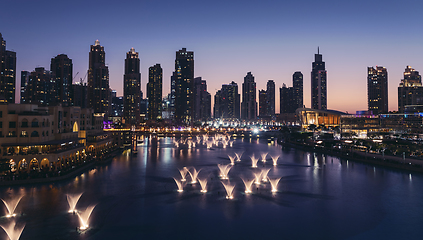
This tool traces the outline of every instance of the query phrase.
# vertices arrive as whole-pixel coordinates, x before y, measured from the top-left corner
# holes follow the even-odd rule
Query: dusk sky
[[[347,1],[314,1],[308,0],[286,1],[196,1],[190,0],[172,1],[168,0],[150,1],[46,1],[1,0],[0,31],[6,41],[7,50],[17,51],[17,96],[20,88],[20,74],[22,70],[32,71],[38,66],[50,69],[50,58],[62,53],[67,54],[73,61],[75,82],[84,77],[88,67],[88,56],[90,47],[97,38],[106,51],[106,62],[109,67],[111,88],[117,90],[119,96],[123,95],[123,76],[126,53],[133,47],[140,54],[142,79],[141,84],[144,95],[148,78],[148,68],[159,62],[163,69],[163,97],[170,91],[170,76],[174,68],[175,52],[184,47],[194,52],[195,66],[195,75],[207,80],[208,90],[213,96],[225,84],[235,81],[238,85],[241,93],[243,79],[247,72],[252,72],[257,83],[257,90],[265,88],[267,80],[274,79],[277,89],[284,83],[292,87],[292,73],[300,70],[304,75],[304,104],[310,108],[310,79],[311,65],[319,45],[328,74],[328,108],[351,112],[367,109],[367,67],[379,65],[388,68],[389,110],[397,110],[397,88],[406,66],[410,65],[417,70],[423,72],[423,0],[385,1],[365,0]],[[276,112],[279,112],[279,89],[276,93]]]

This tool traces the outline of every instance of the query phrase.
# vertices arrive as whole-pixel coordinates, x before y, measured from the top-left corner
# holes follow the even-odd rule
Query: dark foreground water
[[[423,239],[423,175],[370,166],[323,155],[288,149],[255,140],[237,140],[232,148],[208,150],[204,147],[180,150],[173,147],[171,138],[161,138],[157,143],[148,138],[144,144],[138,146],[138,154],[132,157],[126,152],[105,166],[95,168],[69,181],[58,183],[22,187],[0,188],[0,197],[7,199],[20,194],[24,195],[16,210],[22,215],[17,218],[18,224],[26,224],[21,239],[214,239]],[[263,151],[273,155],[280,155],[278,166],[274,167],[269,157],[265,165],[259,161],[259,169],[270,168],[269,178],[282,177],[277,193],[271,194],[269,183],[254,186],[252,194],[244,194],[245,187],[239,176],[253,178],[250,156],[254,153],[258,157]],[[200,193],[200,186],[187,184],[183,193],[178,193],[173,177],[180,179],[179,169],[185,166],[201,169],[200,178],[209,178],[208,193]],[[82,193],[77,207],[80,211],[92,204],[97,204],[90,219],[90,229],[81,235],[76,229],[79,225],[78,216],[68,213],[66,194]],[[234,200],[226,200],[224,188],[218,176],[218,163],[229,163],[228,154],[232,155],[236,152],[243,152],[242,161],[234,166],[229,173],[230,182],[235,185]],[[7,239],[6,234],[0,228],[0,239]],[[1,217],[0,224],[6,224],[11,220]],[[7,209],[2,207],[4,215]]]

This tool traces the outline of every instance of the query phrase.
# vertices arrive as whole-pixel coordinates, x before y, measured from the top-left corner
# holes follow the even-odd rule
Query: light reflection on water
[[[168,239],[183,237],[187,239],[215,239],[221,237],[220,233],[225,232],[234,238],[260,238],[266,228],[266,236],[308,239],[318,236],[324,239],[368,239],[379,236],[399,236],[406,233],[411,239],[423,233],[419,225],[423,220],[423,187],[421,174],[412,174],[357,163],[315,153],[311,153],[269,145],[266,140],[261,142],[252,139],[235,141],[232,148],[208,150],[204,147],[188,149],[177,149],[172,146],[173,138],[147,138],[137,147],[138,153],[134,155],[127,151],[105,166],[100,166],[68,181],[56,183],[21,187],[3,187],[0,191],[0,197],[25,194],[16,211],[26,214],[23,220],[27,223],[21,239],[117,239],[121,238]],[[245,194],[241,176],[252,178],[251,155],[259,156],[263,152],[280,156],[276,168],[269,160],[264,166],[270,169],[269,178],[281,177],[276,194],[270,193],[270,183],[263,183],[253,187],[253,194]],[[72,216],[65,213],[67,208],[66,193],[85,192],[77,206],[81,208],[97,203],[90,223],[95,229],[85,235],[75,235],[72,231],[78,223]],[[172,177],[181,178],[177,169],[185,167],[202,168],[199,177],[208,179],[207,193],[200,193],[200,185],[187,184],[183,193],[178,193]],[[229,182],[235,185],[234,200],[226,200],[224,189],[218,176],[217,163],[229,164],[228,154],[234,155],[235,152],[244,152],[242,161],[236,163],[229,173]],[[406,231],[392,225],[398,223],[398,218],[407,224]],[[401,204],[400,211],[396,209],[396,204]],[[261,161],[258,169],[264,168]],[[188,230],[192,237],[185,235]],[[0,239],[5,237],[0,232]]]

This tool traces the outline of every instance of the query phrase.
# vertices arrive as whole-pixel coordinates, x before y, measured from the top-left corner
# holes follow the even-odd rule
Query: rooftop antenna
[[[319,45],[318,47],[318,55],[319,53]]]

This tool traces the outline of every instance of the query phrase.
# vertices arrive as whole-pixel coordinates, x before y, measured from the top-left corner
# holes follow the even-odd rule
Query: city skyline
[[[319,46],[325,62],[328,75],[328,109],[333,109],[352,112],[367,109],[366,70],[368,66],[385,66],[389,73],[389,110],[397,110],[397,88],[402,78],[404,68],[409,65],[418,71],[423,71],[423,62],[420,56],[423,51],[423,47],[418,40],[421,33],[412,38],[403,38],[397,33],[403,31],[403,26],[416,27],[423,17],[415,14],[403,19],[407,11],[399,6],[409,4],[416,8],[422,7],[422,2],[410,1],[406,3],[384,3],[384,13],[369,14],[372,8],[377,8],[379,4],[375,1],[366,2],[367,9],[360,9],[359,4],[345,3],[349,6],[332,6],[331,1],[325,1],[319,4],[309,1],[302,1],[287,4],[266,2],[259,5],[248,1],[242,7],[230,2],[226,4],[227,8],[220,8],[218,3],[203,10],[198,3],[187,1],[180,4],[162,1],[165,6],[156,18],[163,17],[153,26],[148,26],[146,19],[152,18],[151,14],[141,14],[160,9],[159,3],[132,4],[132,7],[140,12],[140,21],[122,26],[134,17],[126,13],[127,5],[123,3],[110,3],[98,13],[85,14],[85,18],[65,17],[74,12],[82,14],[95,6],[92,2],[84,5],[80,2],[73,3],[65,13],[59,10],[64,7],[63,3],[44,2],[26,9],[18,8],[23,3],[31,3],[24,1],[15,2],[11,1],[4,3],[5,8],[12,9],[1,16],[0,20],[5,21],[13,16],[14,22],[3,27],[1,31],[9,50],[17,52],[17,64],[16,89],[20,88],[20,72],[43,66],[48,69],[51,58],[60,54],[67,54],[74,64],[74,83],[84,76],[88,68],[88,57],[89,47],[98,38],[105,47],[110,75],[110,87],[116,89],[119,96],[123,95],[122,77],[124,72],[123,60],[128,49],[134,47],[140,53],[142,90],[145,94],[145,84],[148,77],[148,67],[160,62],[163,69],[163,97],[170,91],[170,77],[174,68],[174,52],[184,47],[195,52],[195,77],[201,76],[208,81],[209,92],[214,95],[221,85],[232,81],[241,84],[246,72],[252,72],[256,78],[257,89],[265,89],[267,80],[273,79],[277,89],[284,83],[290,86],[292,74],[297,71],[304,72],[304,104],[310,108],[310,73],[314,54]],[[171,22],[169,13],[186,8],[190,11],[197,20],[186,24],[186,30],[196,32],[194,37],[176,34],[176,23]],[[310,22],[312,13],[319,10],[323,13],[322,22],[323,30],[314,28]],[[379,27],[389,27],[390,30],[368,38],[373,30],[368,26],[377,20]],[[62,24],[62,28],[40,35],[37,26],[51,24],[53,28]],[[304,19],[292,21],[293,13],[287,10],[292,8],[300,8]],[[245,12],[255,10],[255,16],[250,19],[244,18],[236,19]],[[103,25],[95,29],[84,23],[98,21],[103,20]],[[51,23],[51,15],[65,15]],[[130,28],[135,33],[129,37],[124,33]],[[219,14],[219,20],[215,20],[214,12]],[[276,100],[276,112],[279,112],[279,104]],[[115,20],[124,15],[128,15],[120,20]],[[152,30],[152,34],[143,34]],[[35,36],[28,40],[28,35]],[[268,27],[262,28],[263,23]],[[280,98],[277,92],[276,99]]]

